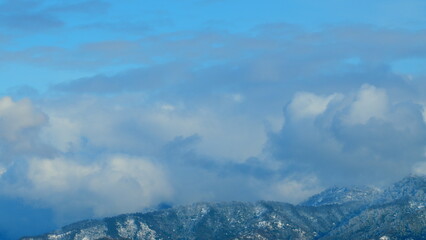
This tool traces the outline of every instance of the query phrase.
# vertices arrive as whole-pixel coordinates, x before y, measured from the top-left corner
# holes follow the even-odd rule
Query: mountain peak
[[[308,206],[320,206],[338,204],[342,204],[352,202],[364,202],[362,203],[370,202],[374,199],[378,197],[381,192],[378,188],[376,188],[361,186],[363,187],[334,187],[327,189],[320,193],[315,195],[304,201],[299,205]]]
[[[408,198],[414,201],[426,201],[426,176],[422,175],[410,175],[395,183],[385,190],[382,196],[379,200],[384,203],[402,199],[406,199]]]

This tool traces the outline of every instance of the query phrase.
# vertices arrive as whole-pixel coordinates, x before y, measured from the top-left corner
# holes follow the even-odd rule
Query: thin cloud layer
[[[71,4],[63,3],[56,1],[51,1],[13,0],[7,0],[0,3],[0,9],[1,13],[0,16],[1,22],[0,27],[7,30],[20,33],[32,33],[47,32],[60,29],[64,27],[66,23],[59,14],[73,14],[84,13],[89,14],[105,12],[109,5],[105,2],[97,0],[84,1]]]

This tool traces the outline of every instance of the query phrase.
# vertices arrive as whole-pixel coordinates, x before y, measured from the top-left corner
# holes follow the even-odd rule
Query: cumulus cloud
[[[114,140],[116,131],[121,131],[120,122],[114,122],[123,118],[114,119],[109,123],[101,125],[97,121],[103,122],[104,114],[95,119],[93,113],[90,118],[77,120],[73,115],[63,115],[62,111],[57,111],[49,116],[34,106],[29,99],[14,101],[9,97],[0,98],[0,143],[3,166],[0,166],[0,175],[2,182],[0,187],[1,193],[8,196],[19,197],[50,208],[54,208],[59,218],[79,213],[79,217],[103,216],[125,212],[131,212],[154,206],[164,201],[169,201],[173,191],[168,181],[168,177],[161,166],[146,158],[140,157],[145,151],[137,151],[140,145],[135,143],[126,150],[116,143],[121,142],[122,146],[135,140],[131,137],[124,139]],[[110,128],[114,129],[111,135],[96,136],[100,139],[105,138],[101,143],[94,137],[99,133]],[[124,151],[139,153],[138,157],[116,154]],[[113,156],[104,150],[112,145]],[[123,201],[122,195],[127,196],[127,201]],[[134,116],[127,116],[124,120],[128,120]],[[147,142],[154,140],[150,137]],[[80,107],[78,115],[82,113]],[[97,125],[97,129],[92,128]]]
[[[135,211],[167,201],[178,204],[196,201],[251,200],[266,199],[297,202],[329,185],[362,183],[373,184],[392,181],[410,172],[413,165],[423,158],[425,129],[421,106],[390,88],[379,87],[371,84],[360,85],[355,89],[336,88],[325,94],[325,89],[319,89],[320,93],[304,91],[295,93],[287,105],[275,82],[262,83],[244,88],[232,88],[228,91],[221,91],[184,98],[174,93],[154,96],[142,92],[124,93],[113,95],[95,95],[75,94],[43,101],[43,113],[30,106],[24,111],[45,117],[32,117],[20,124],[16,129],[33,128],[40,142],[56,150],[55,155],[27,159],[25,166],[16,165],[1,175],[8,183],[2,187],[5,194],[16,196],[53,208],[59,215],[70,216],[71,212],[84,217],[84,212],[99,216]],[[9,99],[9,103],[32,106],[30,101],[14,102]],[[13,174],[25,177],[23,181],[12,178]],[[264,122],[275,119],[271,128]],[[128,196],[125,202],[116,196]],[[284,122],[280,109],[284,105]]]
[[[11,124],[17,124],[17,128],[7,128],[15,134],[4,135],[12,142],[22,129],[34,128],[34,139],[53,150],[55,154],[47,155],[29,154],[18,162],[15,154],[12,160],[13,164],[3,171],[1,177],[3,181],[0,190],[5,195],[22,198],[35,204],[55,209],[56,214],[60,217],[71,219],[83,217],[103,216],[127,212],[139,211],[165,201],[177,204],[199,201],[245,199],[260,199],[254,186],[267,183],[261,179],[246,181],[253,173],[246,171],[245,162],[247,158],[259,153],[266,138],[262,125],[238,115],[225,117],[220,115],[213,109],[190,109],[181,104],[172,104],[161,102],[154,104],[145,104],[138,96],[120,96],[111,98],[75,97],[72,102],[54,100],[43,104],[43,112],[37,110],[29,100],[14,103],[9,97],[4,101]],[[235,102],[227,95],[223,95],[224,103]],[[186,146],[178,139],[193,139]],[[130,99],[137,99],[135,106],[127,104]],[[15,116],[23,119],[13,120],[13,111],[22,114]],[[126,201],[122,200],[123,195],[127,196]],[[232,190],[239,187],[239,192]],[[251,182],[258,183],[252,186]]]
[[[25,133],[34,129],[38,129],[42,126],[46,124],[47,120],[47,116],[40,112],[35,109],[34,108],[29,100],[25,99],[18,102],[14,102],[10,97],[5,97],[0,100],[0,113],[1,121],[0,125],[1,129],[1,137],[7,141],[16,142],[23,139]]]
[[[385,119],[388,109],[388,98],[386,92],[382,89],[377,89],[376,87],[369,85],[363,85],[357,96],[356,100],[352,104],[350,108],[349,112],[345,118],[345,122],[348,124],[365,124],[371,119]]]
[[[104,216],[122,213],[139,211],[163,201],[168,201],[173,193],[167,178],[162,168],[147,159],[122,155],[106,156],[104,160],[88,163],[82,163],[77,160],[62,157],[49,159],[33,159],[28,162],[28,169],[25,178],[22,182],[11,183],[8,187],[9,194],[27,199],[49,207],[53,207],[58,211],[68,214],[83,209],[88,209],[95,216]]]
[[[49,125],[41,130],[40,135],[41,139],[46,143],[52,146],[58,150],[62,152],[71,152],[77,150],[81,145],[83,140],[84,134],[81,132],[82,130],[78,122],[72,119],[62,116],[58,116],[53,113],[49,115]]]
[[[161,151],[162,147],[177,137],[181,136],[186,137],[198,134],[203,139],[197,147],[201,152],[218,160],[234,161],[240,162],[261,152],[266,136],[262,122],[264,117],[250,118],[244,113],[229,115],[228,113],[236,108],[235,101],[225,94],[221,98],[223,103],[208,107],[203,104],[199,107],[181,102],[170,103],[163,101],[153,102],[144,99],[144,94],[129,94],[110,98],[75,96],[72,102],[63,101],[59,105],[53,104],[44,108],[50,119],[49,126],[43,129],[42,133],[43,141],[63,151],[81,151],[92,148],[109,152],[126,152],[131,154],[154,155]],[[132,102],[136,105],[128,104]]]
[[[314,118],[319,115],[323,113],[327,109],[328,105],[333,99],[337,99],[343,97],[338,94],[333,94],[329,96],[324,97],[318,96],[314,94],[305,92],[297,93],[287,108],[290,113],[290,117],[294,118],[295,120],[299,120],[305,118],[313,117]]]
[[[338,100],[329,105],[313,118],[287,122],[278,134],[272,134],[267,147],[273,154],[276,159],[286,165],[284,170],[290,172],[299,172],[299,174],[314,174],[326,185],[335,183],[348,184],[379,184],[393,181],[410,173],[412,165],[424,158],[424,151],[426,127],[422,117],[422,107],[418,104],[411,102],[389,102],[387,91],[370,85],[363,85],[355,94],[347,93]],[[296,95],[286,110],[286,116],[291,118],[293,113],[297,115],[293,108],[300,102],[301,94]],[[328,99],[323,97],[309,95],[309,99]]]
[[[28,163],[28,167],[20,169],[31,186],[12,181],[9,186],[19,186],[18,196],[28,199],[36,200],[59,211],[84,209],[98,216],[139,210],[167,200],[177,204],[196,201],[225,200],[251,200],[266,199],[287,201],[295,203],[321,190],[326,186],[337,184],[376,184],[387,183],[412,172],[413,166],[423,159],[426,130],[422,106],[408,99],[393,97],[395,92],[365,83],[356,90],[326,94],[318,94],[304,91],[295,94],[284,110],[285,121],[281,122],[282,130],[265,132],[262,122],[267,116],[248,118],[245,112],[231,114],[227,111],[239,110],[253,96],[244,91],[245,100],[236,104],[232,94],[223,94],[215,106],[208,108],[189,107],[185,101],[172,103],[167,101],[151,102],[140,94],[121,94],[113,97],[75,95],[73,100],[45,104],[43,109],[49,116],[49,125],[42,128],[41,139],[59,152],[58,157],[33,158]],[[70,198],[77,198],[76,205],[63,204]],[[124,203],[117,195],[128,195],[128,199]],[[197,106],[205,106],[209,101],[199,102]],[[118,153],[128,153],[124,156],[111,157]],[[7,180],[8,171],[2,175]]]
[[[0,99],[0,136],[1,162],[7,164],[26,155],[43,155],[50,154],[54,151],[40,141],[40,132],[48,123],[48,119],[47,115],[33,105],[30,100],[26,99],[18,101],[14,101],[9,97],[4,97]]]

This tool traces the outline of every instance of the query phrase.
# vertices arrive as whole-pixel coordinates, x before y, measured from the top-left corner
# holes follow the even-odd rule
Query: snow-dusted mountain
[[[359,202],[368,203],[372,202],[377,199],[381,195],[382,191],[376,188],[366,187],[333,187],[311,197],[305,201],[299,204],[305,206],[319,206],[336,204],[340,204],[352,202]]]
[[[425,203],[426,177],[410,176],[396,183],[384,191],[370,188],[332,188],[312,197],[299,205],[293,205],[285,203],[264,201],[253,203],[232,202],[228,203],[203,203],[146,213],[127,214],[101,220],[84,221],[67,226],[55,232],[36,237],[22,238],[26,240],[57,240],[146,239],[177,239],[216,239],[220,240],[267,239],[375,239],[381,240],[396,239],[426,239],[426,212]]]
[[[378,200],[378,203],[385,203],[392,202],[399,199],[404,199],[421,204],[423,203],[426,204],[426,177],[416,176],[409,176],[394,184],[392,186],[385,190]]]

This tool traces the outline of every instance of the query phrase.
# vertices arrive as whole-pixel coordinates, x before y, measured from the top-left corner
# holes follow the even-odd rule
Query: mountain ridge
[[[409,176],[394,184],[383,191],[371,188],[332,188],[315,195],[298,205],[273,201],[210,203],[199,203],[146,213],[123,214],[118,216],[97,220],[83,221],[66,226],[54,232],[35,237],[25,237],[21,240],[67,240],[136,239],[140,240],[173,239],[228,239],[232,240],[255,239],[311,239],[315,240],[344,239],[426,239],[426,209],[423,205],[426,201],[426,176]]]

